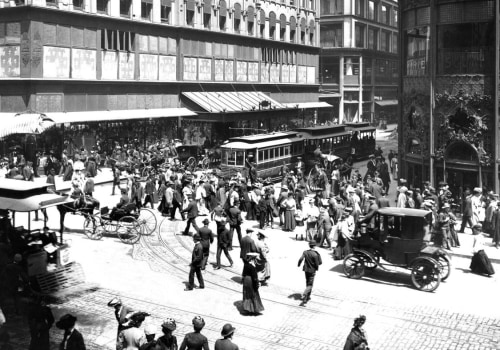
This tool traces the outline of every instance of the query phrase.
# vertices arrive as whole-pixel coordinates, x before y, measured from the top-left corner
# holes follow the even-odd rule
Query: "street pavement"
[[[245,316],[240,313],[242,295],[241,274],[242,268],[237,241],[231,254],[235,263],[231,269],[222,255],[223,269],[214,270],[215,247],[211,245],[209,263],[204,273],[206,288],[185,292],[193,243],[191,237],[180,235],[186,222],[166,220],[156,212],[158,230],[150,236],[143,236],[136,245],[125,245],[112,233],[97,241],[90,240],[82,233],[83,217],[68,214],[65,225],[68,229],[63,238],[70,245],[73,259],[81,265],[86,275],[86,283],[70,294],[49,300],[56,319],[67,312],[78,316],[77,327],[82,333],[88,349],[115,349],[116,322],[112,308],[107,307],[107,302],[114,296],[120,296],[124,303],[134,309],[151,313],[143,326],[155,326],[159,337],[162,320],[172,317],[176,320],[178,327],[174,333],[180,344],[185,334],[192,330],[191,321],[195,315],[200,315],[207,321],[203,332],[208,338],[211,349],[225,323],[230,321],[236,328],[234,339],[241,349],[252,350],[331,350],[342,349],[355,317],[364,314],[368,318],[365,325],[371,349],[440,349],[500,349],[499,286],[498,274],[489,278],[470,273],[469,267],[471,254],[472,239],[470,233],[460,234],[461,248],[454,248],[451,277],[432,293],[421,292],[411,286],[409,270],[390,268],[386,271],[377,269],[359,280],[348,279],[343,273],[342,262],[334,260],[330,250],[318,248],[323,261],[316,278],[311,301],[305,306],[301,306],[300,296],[305,287],[304,274],[297,264],[302,251],[308,248],[306,241],[297,241],[294,234],[276,229],[266,229],[272,275],[268,286],[261,286],[260,292],[265,309],[261,316]],[[27,349],[30,340],[26,318],[8,315],[5,327],[11,335],[10,343],[14,349]],[[95,194],[103,206],[113,207],[119,201],[119,195],[111,196],[111,174],[105,168],[95,181],[98,185]],[[53,326],[50,333],[52,349],[57,349],[64,333]],[[495,270],[500,271],[500,250],[489,246],[485,249],[494,262]],[[58,230],[59,214],[55,208],[50,208],[48,226]],[[26,224],[27,216],[19,213],[16,217],[17,225]],[[244,221],[243,232],[247,227],[257,228],[257,221]],[[357,164],[362,174],[365,170],[364,161]],[[394,197],[396,183],[392,182],[390,193]],[[32,221],[32,229],[44,223]],[[200,227],[203,216],[196,219]],[[215,223],[209,225],[215,232]]]
[[[115,349],[116,323],[112,309],[105,305],[116,294],[130,307],[150,313],[145,325],[151,324],[158,329],[163,319],[173,317],[179,326],[175,332],[180,344],[184,334],[191,330],[191,319],[199,314],[207,321],[203,333],[208,337],[211,349],[225,323],[230,322],[237,328],[234,339],[241,349],[341,349],[355,317],[362,313],[367,316],[366,328],[371,349],[500,349],[500,321],[498,317],[498,275],[490,278],[471,274],[468,268],[470,260],[470,234],[461,235],[462,245],[461,256],[454,256],[451,277],[433,293],[419,292],[411,286],[409,271],[403,270],[375,271],[358,281],[345,278],[341,262],[333,260],[330,250],[318,248],[324,262],[317,275],[311,301],[305,307],[301,306],[299,298],[305,287],[304,274],[296,264],[307,243],[295,240],[295,233],[267,229],[272,275],[269,285],[259,288],[265,309],[261,316],[243,316],[240,312],[242,294],[241,277],[242,266],[237,245],[231,254],[235,263],[233,268],[213,269],[215,250],[212,245],[208,266],[204,274],[207,288],[184,291],[193,244],[192,239],[179,234],[186,224],[179,220],[173,222],[158,215],[158,233],[142,237],[139,243],[132,246],[121,243],[117,237],[111,234],[98,241],[89,240],[82,233],[83,217],[68,215],[66,222],[69,232],[64,235],[65,241],[71,244],[72,255],[85,271],[87,283],[78,292],[50,301],[56,319],[67,312],[78,316],[77,328],[83,333],[88,349]],[[8,317],[5,327],[11,332],[13,349],[27,349],[29,335],[26,320],[21,317]],[[109,196],[112,187],[107,182],[96,189],[96,195],[103,205],[114,206],[120,196]],[[56,349],[62,338],[62,331],[53,328],[51,332],[52,349]],[[56,229],[58,224],[58,212],[52,207],[49,211],[49,227]],[[257,227],[256,221],[245,221],[242,228]],[[494,255],[497,249],[488,247],[488,254]],[[19,215],[17,219],[19,223],[26,219]],[[197,219],[200,227],[203,217]]]

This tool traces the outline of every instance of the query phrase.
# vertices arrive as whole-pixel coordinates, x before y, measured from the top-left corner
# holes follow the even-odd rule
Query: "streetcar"
[[[297,161],[297,156],[301,156],[304,151],[304,141],[298,133],[293,131],[286,132],[276,132],[268,134],[262,134],[229,138],[229,141],[221,146],[221,173],[225,176],[230,176],[234,175],[238,172],[244,172],[250,163],[254,163],[257,171],[258,178],[275,178],[279,176],[282,166],[285,165],[289,168],[293,168]]]
[[[368,156],[374,152],[376,145],[375,136],[376,128],[372,126],[367,122],[362,122],[360,123],[345,123],[346,129],[350,131],[352,136],[350,140],[351,146],[351,155],[353,158],[353,160],[358,160],[368,158]]]

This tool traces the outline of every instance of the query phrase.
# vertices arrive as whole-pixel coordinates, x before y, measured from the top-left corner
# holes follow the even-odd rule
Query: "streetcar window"
[[[289,155],[290,147],[291,146],[286,146],[284,149],[284,155],[287,156]]]
[[[263,152],[261,149],[258,153],[258,162],[262,162],[264,158],[263,157]]]
[[[236,163],[235,152],[230,151],[229,153],[228,151],[227,164],[229,165],[233,165],[233,167]]]
[[[263,160],[266,161],[269,159],[269,150],[265,150],[263,151],[264,157],[263,155]]]
[[[279,153],[280,157],[283,157],[284,155],[284,147],[280,147],[279,149]]]
[[[236,166],[244,166],[244,158],[245,152],[243,151],[237,151],[236,154]]]

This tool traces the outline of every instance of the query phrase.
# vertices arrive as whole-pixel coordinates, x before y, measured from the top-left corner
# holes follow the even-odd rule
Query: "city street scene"
[[[15,0],[0,3],[0,302],[0,350],[294,350],[500,350],[500,197],[499,99],[500,83],[500,4],[492,0],[237,0]]]

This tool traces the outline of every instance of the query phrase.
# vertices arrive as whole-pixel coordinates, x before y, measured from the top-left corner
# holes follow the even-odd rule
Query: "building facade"
[[[352,0],[320,0],[320,43],[321,47],[320,68],[321,99],[333,105],[339,122],[368,121],[372,122],[381,117],[396,122],[396,115],[398,90],[398,1]]]
[[[317,16],[318,0],[249,1],[205,0],[15,0],[0,2],[0,113],[35,112],[53,116],[59,127],[37,138],[49,137],[51,132],[76,146],[94,144],[104,132],[114,143],[125,143],[135,139],[182,138],[187,143],[200,143],[228,138],[229,130],[276,129],[283,124],[293,125],[303,123],[315,116],[318,100],[319,25]],[[122,118],[112,111],[125,111]]]
[[[400,27],[402,55],[401,66],[401,103],[399,145],[402,175],[419,187],[422,181],[428,180],[435,184],[446,180],[457,199],[461,196],[464,190],[480,186],[498,191],[498,87],[498,62],[500,58],[498,42],[498,1],[403,0],[399,2],[401,23]]]

